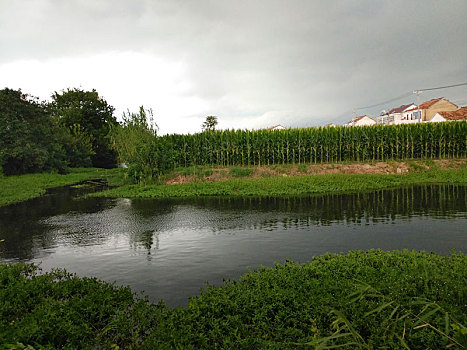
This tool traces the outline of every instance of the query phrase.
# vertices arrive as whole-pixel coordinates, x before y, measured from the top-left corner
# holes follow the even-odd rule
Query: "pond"
[[[276,262],[283,262],[288,258],[301,263],[310,261],[313,256],[331,252],[346,252],[350,250],[379,248],[384,250],[411,249],[447,254],[453,250],[467,253],[467,192],[464,186],[445,185],[441,186],[421,186],[350,195],[331,195],[318,197],[253,199],[203,199],[174,201],[86,198],[79,196],[87,190],[69,187],[56,190],[43,197],[11,206],[0,208],[0,262],[41,262],[41,267],[46,271],[56,267],[64,268],[81,276],[90,276],[123,285],[130,285],[134,291],[143,291],[153,301],[163,300],[170,306],[186,305],[189,295],[198,295],[206,281],[214,285],[220,285],[224,279],[234,278],[261,265],[271,266]]]

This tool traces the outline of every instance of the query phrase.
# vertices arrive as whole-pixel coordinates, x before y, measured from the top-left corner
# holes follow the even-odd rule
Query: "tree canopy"
[[[205,131],[213,131],[218,123],[217,117],[215,116],[207,116],[205,122],[203,122],[202,126],[202,130]]]
[[[65,90],[59,93],[55,92],[52,96],[53,100],[51,106],[52,113],[58,120],[60,124],[65,126],[71,130],[79,130],[79,133],[88,137],[91,143],[93,155],[91,156],[92,166],[109,168],[116,166],[116,155],[110,145],[110,138],[109,133],[112,127],[118,123],[113,114],[114,109],[104,98],[100,96],[96,90],[89,91],[85,91],[79,88],[74,88]]]
[[[66,155],[58,140],[60,134],[52,120],[46,103],[37,101],[39,100],[18,90],[6,89],[0,90],[0,163],[6,175],[36,172],[53,169],[63,171],[66,165]]]

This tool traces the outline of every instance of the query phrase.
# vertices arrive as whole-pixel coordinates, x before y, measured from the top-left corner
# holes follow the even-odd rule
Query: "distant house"
[[[419,107],[415,106],[415,107],[405,111],[404,114],[406,120],[415,120],[420,123],[420,116],[422,121],[429,121],[439,112],[452,112],[458,110],[458,106],[452,103],[448,100],[443,97],[434,99],[421,103]]]
[[[431,122],[436,122],[455,121],[460,121],[467,120],[467,107],[462,107],[456,111],[438,112],[428,121]]]
[[[346,126],[360,126],[375,125],[376,123],[376,121],[370,117],[366,115],[364,115],[355,118],[348,122],[343,125]]]
[[[273,126],[265,129],[268,130],[285,130],[286,128],[281,125],[277,125]]]
[[[388,112],[383,114],[378,117],[377,118],[377,123],[380,124],[399,124],[403,123],[404,117],[403,119],[404,112],[417,106],[414,104],[406,104],[392,109]]]

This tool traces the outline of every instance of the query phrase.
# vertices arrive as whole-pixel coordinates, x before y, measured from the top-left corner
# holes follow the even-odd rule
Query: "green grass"
[[[156,198],[160,199],[175,198],[190,198],[202,196],[261,197],[273,197],[315,195],[334,193],[354,193],[419,184],[467,184],[467,168],[447,170],[436,170],[398,175],[366,174],[333,174],[291,177],[270,177],[235,179],[210,183],[204,182],[175,185],[148,185],[144,186],[134,185],[129,185],[90,195],[94,196],[139,198]]]
[[[30,199],[43,195],[48,188],[58,187],[78,183],[85,180],[94,179],[106,179],[110,185],[119,185],[123,183],[123,173],[122,169],[109,169],[87,168],[79,168],[75,169],[71,169],[69,174],[63,175],[52,173],[47,173],[29,174],[17,176],[0,176],[0,206],[2,206]]]
[[[95,279],[79,278],[61,270],[39,275],[34,266],[22,264],[0,266],[0,343],[30,345],[37,348],[58,349],[93,348],[124,349],[329,349],[341,347],[345,349],[443,349],[456,342],[467,346],[467,256],[463,254],[444,256],[422,252],[372,250],[368,252],[354,251],[347,254],[328,254],[314,258],[311,262],[302,265],[289,261],[246,273],[238,279],[224,282],[223,287],[206,287],[199,297],[192,298],[187,307],[172,309],[150,303],[133,295],[128,288],[115,286]],[[5,344],[1,349],[11,349]]]
[[[251,168],[237,167],[231,167],[229,170],[229,174],[234,177],[239,178],[244,177],[248,177],[252,175],[254,171],[255,170]]]

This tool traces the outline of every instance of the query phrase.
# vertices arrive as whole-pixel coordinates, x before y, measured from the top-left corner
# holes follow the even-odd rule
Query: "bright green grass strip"
[[[0,176],[0,206],[6,205],[30,199],[43,195],[48,188],[58,187],[78,183],[85,180],[94,179],[105,179],[112,183],[119,183],[119,178],[122,179],[122,169],[116,169],[80,168],[75,169],[71,169],[70,173],[65,175],[50,173],[29,174],[17,176]]]
[[[190,198],[202,196],[241,197],[272,197],[314,195],[333,193],[351,193],[371,191],[388,188],[419,184],[444,184],[448,183],[457,184],[467,184],[467,168],[450,170],[437,170],[399,175],[363,174],[332,174],[295,177],[278,177],[243,179],[234,179],[212,183],[202,182],[177,185],[133,185],[125,186],[98,193],[91,194],[94,196],[113,197],[165,199],[170,198]]]

